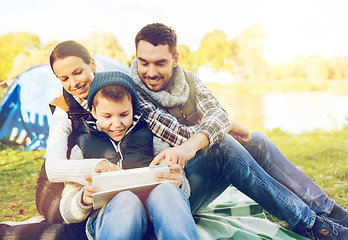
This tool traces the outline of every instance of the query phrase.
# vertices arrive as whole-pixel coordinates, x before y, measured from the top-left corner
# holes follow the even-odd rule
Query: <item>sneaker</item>
[[[325,217],[323,217],[317,216],[315,225],[312,229],[312,232],[313,236],[323,240],[348,240],[348,228],[344,227],[341,225]]]
[[[328,217],[327,218],[334,222],[339,224],[345,227],[348,227],[348,216],[345,217],[340,219],[339,219]]]
[[[348,227],[348,211],[347,211],[335,203],[331,213],[327,216],[327,218],[345,227]]]

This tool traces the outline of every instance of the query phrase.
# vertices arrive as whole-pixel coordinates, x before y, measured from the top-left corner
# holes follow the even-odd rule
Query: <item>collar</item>
[[[170,80],[174,83],[171,89],[166,91],[164,90],[156,92],[150,91],[142,81],[138,73],[137,68],[138,65],[136,57],[132,63],[130,69],[130,75],[133,79],[136,85],[142,89],[151,97],[160,104],[165,107],[172,107],[184,104],[188,100],[189,94],[189,87],[187,81],[186,81],[184,72],[180,65],[179,65],[173,69],[173,72]]]

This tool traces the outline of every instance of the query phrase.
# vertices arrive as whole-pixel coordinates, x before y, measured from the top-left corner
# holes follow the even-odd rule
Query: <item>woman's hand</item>
[[[96,165],[95,170],[96,173],[107,172],[111,171],[115,171],[122,170],[122,168],[121,168],[117,165],[110,162],[106,160],[104,160],[100,162]]]
[[[92,178],[91,174],[90,174],[85,177],[85,178],[88,183],[85,187],[82,196],[82,204],[88,206],[93,204],[93,199],[92,194],[97,192],[100,190],[96,187],[92,186]]]
[[[177,164],[169,163],[168,165],[170,168],[170,172],[168,173],[157,173],[156,176],[156,180],[159,181],[172,181],[175,186],[176,184],[179,188],[182,184],[183,179],[182,174],[182,170],[179,164]]]

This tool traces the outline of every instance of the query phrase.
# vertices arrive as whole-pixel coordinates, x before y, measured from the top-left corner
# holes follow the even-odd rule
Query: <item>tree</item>
[[[34,34],[22,32],[17,33],[11,33],[0,36],[0,80],[4,80],[8,78],[11,70],[13,61],[19,54],[30,55],[35,49],[39,48],[40,40],[38,36]]]
[[[191,51],[187,45],[178,45],[179,58],[179,62],[182,68],[185,69],[195,72],[197,70],[198,66],[196,59],[196,53]]]
[[[323,83],[323,81],[327,79],[329,74],[329,69],[327,64],[321,56],[310,56],[307,61],[308,61],[307,67],[306,69],[307,77],[311,82],[319,84]]]
[[[124,64],[127,64],[127,56],[120,44],[115,36],[109,33],[93,32],[89,37],[81,39],[80,40],[79,42],[87,48],[91,54],[97,55],[101,55],[103,56],[112,58]]]
[[[211,33],[207,33],[203,38],[197,53],[198,66],[207,65],[216,71],[223,70],[227,71],[232,72],[234,66],[234,62],[233,60],[235,56],[236,48],[237,47],[234,41],[227,41],[225,32],[221,30],[215,30]]]
[[[237,46],[237,52],[236,63],[238,67],[237,72],[237,77],[242,80],[255,80],[264,79],[266,75],[266,67],[267,65],[265,60],[264,53],[263,40],[265,39],[266,35],[264,27],[260,25],[254,25],[250,27],[243,30],[241,34],[235,39]]]

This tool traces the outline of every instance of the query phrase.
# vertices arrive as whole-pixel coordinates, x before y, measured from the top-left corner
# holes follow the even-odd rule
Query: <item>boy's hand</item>
[[[92,178],[91,174],[90,174],[85,177],[85,178],[88,183],[85,187],[82,196],[82,204],[88,206],[93,204],[93,199],[92,194],[97,192],[100,190],[96,187],[92,186]]]
[[[104,172],[115,171],[122,170],[122,168],[121,168],[117,165],[110,162],[106,160],[104,160],[100,162],[96,165],[95,170],[96,173]]]
[[[176,185],[179,187],[182,185],[182,181],[183,179],[182,174],[182,170],[180,166],[181,165],[170,163],[168,165],[170,168],[170,172],[168,173],[157,173],[156,176],[156,180],[159,181],[171,181]]]

